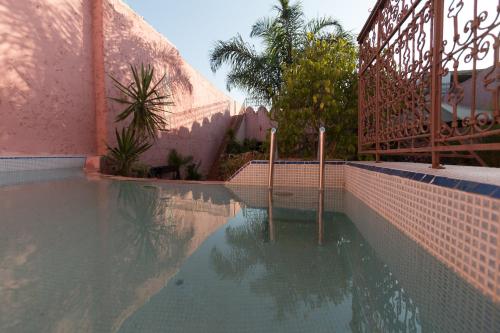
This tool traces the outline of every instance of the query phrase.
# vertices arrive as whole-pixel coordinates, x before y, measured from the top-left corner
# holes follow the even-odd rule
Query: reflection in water
[[[226,222],[227,218],[176,206],[176,202],[189,199],[194,204],[192,192],[189,188],[180,186],[169,189],[146,187],[138,183],[116,182],[89,182],[81,179],[0,188],[0,332],[112,332],[117,330],[125,319],[161,288],[176,271],[182,263],[213,231]],[[205,188],[195,194],[210,200],[221,196],[215,191]],[[197,225],[198,216],[204,217],[208,214],[207,225]],[[220,212],[223,204],[210,203],[209,208]]]
[[[258,188],[242,188],[232,193],[222,186],[145,186],[141,183],[67,180],[58,182],[0,188],[0,332],[347,332],[500,332],[500,311],[498,306],[350,194],[339,191],[282,190],[274,193]]]
[[[262,297],[270,296],[274,300],[277,319],[284,320],[289,316],[295,316],[302,312],[308,312],[303,307],[313,309],[321,306],[326,302],[339,304],[345,301],[348,293],[349,281],[348,277],[349,271],[344,252],[349,249],[342,245],[344,241],[343,234],[347,226],[343,223],[332,225],[328,232],[330,243],[324,248],[317,247],[314,241],[316,226],[306,219],[297,219],[291,222],[284,219],[283,212],[276,208],[275,226],[278,236],[275,243],[267,243],[264,237],[258,237],[264,233],[268,218],[258,210],[250,209],[246,216],[264,217],[260,219],[247,219],[244,224],[236,226],[228,226],[224,232],[229,249],[225,251],[215,246],[211,252],[211,260],[213,268],[220,278],[242,281],[250,275],[255,276],[248,284],[251,291]],[[260,274],[255,275],[257,269]]]
[[[136,184],[132,183],[116,183],[119,188],[118,195],[118,214],[125,221],[129,223],[128,239],[129,248],[126,252],[135,254],[135,262],[139,265],[153,261],[163,257],[177,257],[176,251],[185,251],[186,240],[190,239],[193,235],[193,229],[185,230],[180,233],[174,217],[172,209],[168,204],[168,198],[161,198],[161,188],[149,186],[144,186],[140,187]]]
[[[324,191],[319,191],[318,200],[318,206],[316,214],[317,214],[317,218],[318,238],[318,245],[322,245],[324,240],[324,222],[323,218],[324,214]]]
[[[352,317],[349,325],[352,330],[361,332],[374,327],[384,330],[409,332],[419,330],[418,312],[414,303],[370,246],[365,242],[357,230],[343,215],[334,213],[322,213],[317,219],[320,225],[314,224],[314,215],[310,212],[283,210],[276,208],[277,213],[274,221],[279,237],[273,245],[255,236],[262,234],[267,222],[265,215],[253,212],[246,215],[261,216],[260,220],[246,218],[246,223],[235,227],[227,226],[225,233],[226,241],[230,246],[229,250],[223,251],[216,247],[212,249],[211,257],[213,268],[221,279],[233,279],[241,282],[250,275],[254,277],[248,282],[250,290],[262,297],[270,297],[274,300],[277,320],[286,320],[292,317],[303,317],[331,304],[338,305],[350,300],[352,304]],[[320,248],[313,242],[316,230],[320,230],[319,235]],[[257,267],[260,274],[254,274]]]
[[[171,281],[143,307],[129,317],[120,330],[124,332],[134,332],[145,325],[152,333],[170,327],[179,332],[379,332],[499,332],[500,314],[498,306],[468,285],[455,274],[401,233],[352,196],[339,191],[327,193],[322,197],[342,196],[338,202],[346,203],[337,212],[327,209],[317,192],[307,193],[303,191],[292,194],[302,199],[278,195],[270,196],[267,190],[247,188],[249,201],[243,203],[243,211],[209,239],[182,266],[176,278],[183,281],[182,287]],[[317,201],[308,210],[303,203],[314,196]],[[356,219],[353,224],[348,216]],[[290,209],[295,205],[301,209]]]
[[[269,237],[270,241],[274,241],[275,237],[274,221],[273,216],[273,193],[272,189],[268,189],[268,213],[269,233]]]

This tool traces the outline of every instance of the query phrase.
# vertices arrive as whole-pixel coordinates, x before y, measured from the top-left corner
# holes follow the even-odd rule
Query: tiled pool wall
[[[85,162],[86,158],[81,156],[52,156],[50,157],[0,157],[0,185],[12,185],[32,182],[53,180],[69,178],[81,173]]]
[[[318,173],[319,165],[317,161],[295,162],[296,161],[276,161],[274,168],[274,185],[277,187],[318,187],[319,182]],[[267,186],[269,166],[268,161],[251,161],[237,172],[228,182],[233,185],[244,185]],[[344,162],[338,161],[327,161],[325,164],[325,187],[344,187]]]
[[[272,201],[273,207],[280,208],[290,209],[309,210],[313,207],[317,207],[318,203],[318,195],[319,191],[315,188],[307,187],[297,191],[297,187],[275,187],[272,193]],[[269,197],[270,193],[267,187],[229,184],[229,188],[234,196],[241,202],[245,203],[248,208],[267,208],[269,205]],[[326,210],[342,212],[343,207],[343,197],[341,188],[331,188],[324,192],[324,209]]]
[[[500,328],[495,320],[495,314],[498,309],[490,298],[484,297],[482,292],[467,282],[458,274],[454,274],[445,264],[409,238],[379,214],[375,213],[358,198],[348,192],[344,192],[344,212],[379,256],[383,258],[389,269],[397,278],[398,283],[404,288],[419,307],[419,314],[428,321],[435,332],[500,332]],[[444,299],[447,303],[442,307],[442,311],[436,312],[432,304],[443,304]],[[478,315],[469,315],[477,311]],[[425,271],[421,267],[426,267]]]
[[[345,188],[423,247],[433,255],[491,297],[497,298],[500,293],[500,263],[499,232],[500,200],[493,197],[463,191],[438,185],[375,171],[352,165],[345,165]]]
[[[499,301],[500,288],[500,187],[489,184],[482,184],[466,180],[461,180],[421,173],[378,167],[372,164],[335,162],[326,166],[325,183],[327,187],[343,187],[425,249],[484,293]],[[275,168],[275,186],[300,186],[317,188],[318,180],[318,164],[310,162],[302,163],[278,162]],[[230,180],[229,186],[254,185],[267,186],[268,161],[255,161],[250,163]],[[291,205],[300,205],[301,199],[289,199]],[[332,199],[326,197],[325,205]]]
[[[0,157],[0,172],[13,171],[21,171],[44,170],[78,168],[82,169],[85,163],[86,157],[84,156],[63,156],[41,157]]]

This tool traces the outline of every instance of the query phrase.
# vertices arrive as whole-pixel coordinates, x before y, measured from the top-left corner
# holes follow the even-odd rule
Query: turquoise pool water
[[[82,177],[0,187],[0,332],[500,332],[500,307],[437,260],[348,192],[327,190],[320,206],[317,190],[277,189],[270,198],[266,189],[256,188],[230,188],[214,185],[174,185],[86,180]]]

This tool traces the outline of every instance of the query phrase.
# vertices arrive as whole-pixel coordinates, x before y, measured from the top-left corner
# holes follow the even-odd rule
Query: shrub
[[[172,149],[169,154],[167,159],[168,165],[174,168],[175,168],[175,179],[180,181],[181,177],[181,169],[193,161],[193,157],[191,156],[184,157],[174,149]]]
[[[115,128],[115,134],[117,142],[117,147],[110,147],[108,144],[108,155],[106,159],[110,166],[110,170],[113,170],[117,174],[123,176],[131,176],[132,167],[139,159],[141,154],[148,150],[151,146],[151,144],[147,142],[143,142],[143,139],[137,136],[135,130],[129,127],[130,128],[123,128],[120,133]]]
[[[196,163],[191,163],[187,165],[186,170],[187,174],[186,176],[186,180],[201,180],[202,176],[201,175],[198,171],[199,167],[200,167],[201,163],[195,164]]]

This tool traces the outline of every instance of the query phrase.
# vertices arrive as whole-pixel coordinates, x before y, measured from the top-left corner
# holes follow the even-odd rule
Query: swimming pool
[[[350,193],[342,190],[327,190],[322,198],[315,189],[277,188],[270,197],[268,190],[257,187],[227,187],[220,185],[180,185],[103,180],[90,181],[81,177],[0,187],[0,332],[333,332],[500,332],[500,306],[426,251]]]

